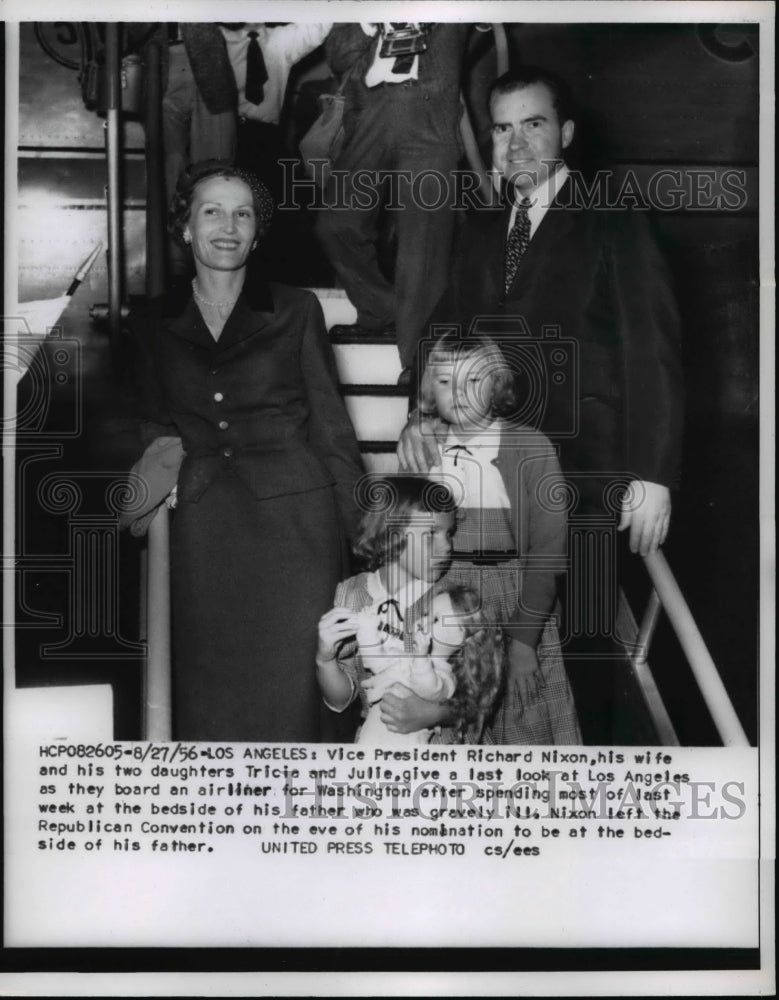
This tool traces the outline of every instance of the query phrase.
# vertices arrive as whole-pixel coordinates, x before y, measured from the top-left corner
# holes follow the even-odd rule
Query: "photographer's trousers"
[[[424,325],[447,282],[455,214],[456,192],[455,173],[460,155],[456,117],[452,112],[451,95],[444,96],[413,80],[363,89],[364,101],[360,107],[347,107],[344,120],[346,139],[324,194],[326,208],[321,214],[316,229],[341,283],[357,310],[358,323],[366,328],[381,330],[395,324],[402,364],[411,368]],[[396,225],[397,237],[394,283],[381,272],[377,251],[383,212]]]

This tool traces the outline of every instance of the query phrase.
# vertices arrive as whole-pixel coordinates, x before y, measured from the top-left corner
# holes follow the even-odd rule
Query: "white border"
[[[774,5],[770,3],[666,2],[625,3],[620,0],[604,0],[598,3],[552,2],[375,3],[369,0],[356,4],[313,1],[283,4],[284,19],[368,20],[392,13],[405,19],[470,20],[564,21],[573,23],[644,22],[670,23],[760,21],[761,29],[760,243],[761,247],[761,534],[763,602],[761,654],[763,665],[774,663],[774,484],[773,479],[774,357],[774,156],[773,133]],[[190,992],[201,995],[257,996],[266,995],[436,995],[515,995],[519,992],[540,995],[614,995],[659,994],[758,995],[772,991],[764,973],[643,973],[443,974],[305,974],[224,974],[92,975],[86,984],[84,975],[6,975],[0,982],[0,993],[20,992],[29,995],[167,995]],[[94,2],[75,0],[64,5],[46,0],[8,0],[1,6],[6,25],[6,206],[16,204],[16,144],[18,97],[18,28],[8,20],[48,20],[61,17],[65,7],[68,17],[86,20],[95,18]],[[761,786],[766,792],[775,786],[773,683],[764,668],[761,678]],[[154,5],[156,19],[211,20],[216,15],[213,0],[172,0]],[[13,208],[6,213],[5,302],[8,316],[16,299],[17,224]],[[761,887],[764,961],[767,968],[773,967],[773,880],[769,869]],[[140,0],[111,4],[112,17],[138,21],[150,15],[150,5]],[[762,851],[773,851],[775,828],[773,809],[764,801],[762,816]],[[219,2],[219,16],[239,19],[246,15],[247,4],[236,0]],[[279,4],[251,3],[252,17],[279,15]],[[4,545],[13,552],[13,520],[4,519]],[[4,656],[13,655],[13,632],[4,630]],[[6,408],[13,399],[13,392],[6,392]],[[764,859],[765,867],[771,869],[773,857]],[[11,620],[5,603],[5,620]]]

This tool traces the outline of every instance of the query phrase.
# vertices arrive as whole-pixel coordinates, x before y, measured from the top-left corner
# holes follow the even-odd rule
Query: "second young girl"
[[[453,331],[437,341],[429,357],[421,388],[420,401],[439,420],[441,460],[427,475],[439,478],[453,489],[459,507],[456,546],[448,576],[477,590],[488,616],[502,626],[507,636],[507,677],[504,695],[483,741],[500,743],[573,744],[581,742],[578,720],[564,665],[555,616],[557,604],[557,576],[564,571],[567,539],[566,490],[554,448],[543,434],[516,421],[518,409],[514,377],[499,347],[487,337],[463,338]]]
[[[356,741],[375,744],[426,743],[431,736],[429,725],[406,714],[402,728],[397,726],[391,709],[394,702],[417,695],[423,707],[453,728],[454,739],[462,740],[468,726],[471,739],[478,738],[489,716],[501,685],[503,660],[502,633],[485,623],[478,594],[466,586],[438,583],[450,565],[455,524],[455,504],[449,489],[420,477],[400,476],[371,481],[370,508],[363,518],[355,552],[366,564],[368,570],[339,584],[333,609],[320,619],[317,676],[326,704],[340,712],[360,693],[364,720]]]

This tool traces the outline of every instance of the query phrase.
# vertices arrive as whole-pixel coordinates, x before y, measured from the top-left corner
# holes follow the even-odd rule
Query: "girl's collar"
[[[374,602],[383,601],[389,598],[393,598],[404,612],[422,598],[432,589],[434,583],[414,578],[410,580],[395,593],[390,593],[383,582],[379,570],[367,573],[366,588]]]
[[[502,418],[497,418],[470,437],[460,437],[454,425],[450,425],[444,444],[447,447],[457,444],[469,447],[483,445],[496,445],[499,441],[504,422]]]

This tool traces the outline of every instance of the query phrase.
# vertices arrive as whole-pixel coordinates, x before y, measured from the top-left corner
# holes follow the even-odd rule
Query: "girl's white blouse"
[[[496,420],[477,435],[463,442],[451,426],[442,448],[441,462],[430,470],[429,476],[442,479],[452,490],[458,507],[473,509],[506,509],[510,507],[510,501],[501,474],[495,463],[500,445],[503,422]]]

